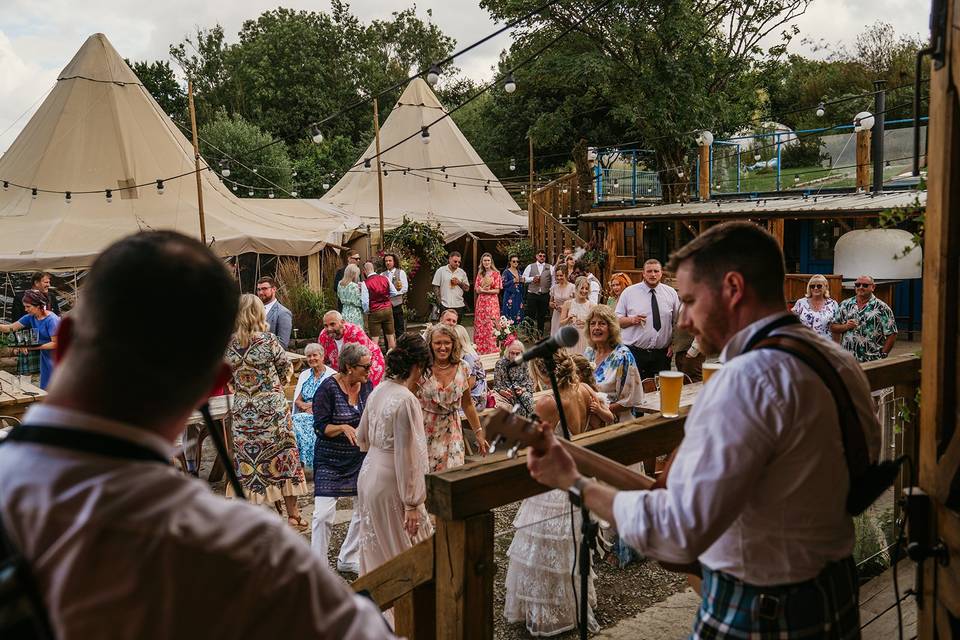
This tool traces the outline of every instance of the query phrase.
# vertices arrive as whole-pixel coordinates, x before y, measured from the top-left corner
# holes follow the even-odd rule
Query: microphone
[[[512,365],[519,365],[533,359],[550,357],[559,349],[576,345],[579,340],[579,332],[577,328],[569,325],[562,328],[552,337],[535,345],[513,360]]]

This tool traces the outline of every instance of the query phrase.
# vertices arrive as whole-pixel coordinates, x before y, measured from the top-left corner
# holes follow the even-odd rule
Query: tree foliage
[[[124,59],[164,112],[180,122],[188,120],[188,102],[186,93],[178,81],[171,66],[168,61],[138,61],[134,62]]]
[[[235,192],[237,196],[261,198],[267,197],[270,190],[274,190],[275,196],[281,197],[292,188],[292,166],[284,144],[266,145],[271,141],[271,137],[239,115],[230,116],[225,109],[219,108],[212,121],[206,123],[199,130],[201,155],[213,166],[217,173],[221,173],[220,160],[242,156],[241,161],[229,163],[230,176],[224,182],[232,187],[236,186]],[[264,147],[255,153],[246,152],[260,147]],[[254,187],[251,197],[249,187]]]

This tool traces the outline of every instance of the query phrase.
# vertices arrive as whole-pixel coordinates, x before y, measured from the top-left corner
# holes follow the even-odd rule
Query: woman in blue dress
[[[315,507],[312,524],[312,549],[323,558],[327,558],[329,541],[335,519],[338,497],[357,496],[357,480],[365,455],[358,447],[356,433],[372,386],[368,379],[372,362],[370,351],[365,346],[355,343],[347,343],[339,353],[338,372],[323,382],[315,394],[313,401],[313,414],[316,439],[314,454]],[[359,573],[359,530],[358,511],[354,509],[346,537],[340,549],[337,565],[339,571]]]
[[[313,402],[314,396],[322,383],[334,374],[333,369],[324,365],[324,351],[322,346],[315,342],[307,345],[305,351],[308,368],[300,373],[294,395],[293,427],[303,468],[313,470],[313,459],[316,437],[314,430]]]
[[[519,256],[510,254],[507,267],[502,274],[503,298],[501,306],[501,313],[516,324],[521,322],[524,316],[523,305],[523,295],[521,279],[519,269]]]
[[[39,357],[40,389],[46,389],[53,371],[54,363],[53,355],[56,348],[56,335],[60,320],[58,316],[48,309],[48,297],[39,290],[29,290],[24,292],[22,300],[26,314],[21,318],[10,324],[0,324],[0,333],[7,333],[25,330],[36,330],[37,340],[31,346],[23,348],[23,353],[19,354],[21,362],[18,368],[18,373],[27,374],[36,373],[37,353]]]

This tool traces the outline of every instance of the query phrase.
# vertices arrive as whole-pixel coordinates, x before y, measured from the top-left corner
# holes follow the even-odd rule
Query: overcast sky
[[[154,2],[129,0],[0,0],[0,149],[6,149],[54,83],[59,72],[91,33],[104,32],[122,56],[135,60],[168,59],[168,47],[199,27],[209,27],[219,22],[234,40],[242,22],[278,5],[276,0],[169,0]],[[929,0],[815,0],[806,14],[796,21],[803,37],[849,45],[865,26],[880,19],[893,25],[899,34],[927,34]],[[422,18],[428,8],[433,10],[433,21],[462,46],[479,39],[497,28],[476,0],[419,0],[416,4]],[[509,46],[509,36],[505,34],[468,53],[456,63],[474,79],[488,78],[501,50]],[[391,12],[409,6],[413,0],[352,0],[352,12],[363,20],[389,17]],[[329,9],[328,0],[285,0],[282,5],[297,9]],[[799,41],[792,49],[807,53]]]

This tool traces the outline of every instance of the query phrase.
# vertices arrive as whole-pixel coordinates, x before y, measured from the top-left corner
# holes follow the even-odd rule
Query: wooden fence
[[[394,608],[396,632],[411,639],[492,639],[494,626],[494,578],[496,574],[493,509],[544,492],[545,488],[531,479],[527,472],[525,456],[511,460],[502,457],[427,476],[427,508],[436,518],[436,534],[353,583],[355,590],[366,590],[382,609]],[[681,442],[685,417],[667,419],[658,414],[574,436],[574,442],[623,464],[631,464],[670,452]],[[895,396],[905,401],[898,411],[900,415],[896,454],[907,453],[916,458],[918,443],[916,425],[917,408],[915,402],[920,373],[920,359],[916,356],[901,356],[863,365],[872,390],[895,387]],[[905,482],[916,482],[902,476],[897,484],[897,496]]]

